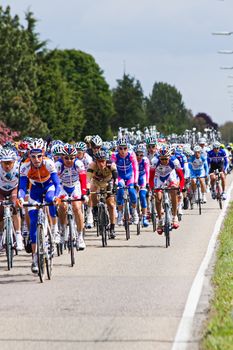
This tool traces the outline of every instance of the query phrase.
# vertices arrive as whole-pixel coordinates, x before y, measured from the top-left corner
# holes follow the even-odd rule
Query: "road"
[[[96,349],[127,350],[141,349],[148,350],[152,349],[167,350],[171,349],[192,283],[204,256],[220,210],[208,194],[208,203],[204,206],[202,215],[199,215],[197,209],[185,211],[180,229],[171,232],[171,248],[165,248],[165,238],[151,231],[151,227],[144,229],[140,236],[136,236],[136,228],[132,226],[131,240],[126,241],[123,229],[118,229],[117,239],[109,241],[108,247],[102,249],[100,240],[93,231],[88,231],[86,236],[87,250],[76,253],[76,265],[72,269],[69,265],[69,257],[66,252],[62,257],[56,257],[54,262],[53,279],[42,284],[30,271],[30,256],[22,251],[15,259],[15,267],[10,271],[5,270],[5,258],[0,256],[0,349],[50,349]],[[197,346],[196,339],[190,339],[191,344]],[[233,179],[231,174],[228,178],[228,183]]]

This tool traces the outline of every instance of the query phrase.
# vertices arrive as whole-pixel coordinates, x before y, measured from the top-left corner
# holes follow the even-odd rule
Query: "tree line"
[[[46,41],[41,41],[36,29],[37,21],[32,12],[28,11],[25,16],[26,24],[22,26],[18,15],[12,16],[10,7],[0,8],[0,120],[7,128],[19,132],[21,136],[37,136],[45,137],[49,135],[53,138],[69,141],[81,139],[87,134],[98,134],[109,140],[117,131],[119,127],[132,127],[139,123],[141,127],[154,124],[163,134],[180,133],[187,129],[199,126],[191,111],[186,108],[181,94],[175,87],[163,82],[155,82],[151,93],[148,97],[144,96],[143,90],[139,81],[128,74],[123,74],[122,78],[116,81],[116,87],[111,89],[106,81],[102,70],[91,55],[79,50],[48,50]]]

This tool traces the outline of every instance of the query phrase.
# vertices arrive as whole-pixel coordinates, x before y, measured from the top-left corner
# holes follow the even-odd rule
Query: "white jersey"
[[[82,161],[78,159],[76,159],[72,167],[66,167],[61,159],[55,163],[55,164],[58,174],[59,177],[61,181],[61,185],[65,187],[72,188],[80,184],[79,174],[85,172],[85,170],[84,165]]]
[[[90,167],[89,166],[93,161],[92,157],[87,153],[84,153],[84,155],[82,159],[76,158],[81,161],[84,165],[85,170],[86,170]]]
[[[19,176],[19,163],[16,161],[12,169],[8,172],[4,171],[0,162],[0,189],[6,191],[10,191],[17,187],[18,186]]]

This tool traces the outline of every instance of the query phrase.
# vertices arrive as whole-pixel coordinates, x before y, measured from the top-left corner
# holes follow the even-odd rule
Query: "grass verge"
[[[214,287],[214,296],[211,302],[209,315],[201,344],[201,349],[206,350],[229,350],[233,349],[233,203],[231,203],[227,216],[224,222],[224,225],[219,237],[220,244],[217,253],[217,259],[212,280]]]

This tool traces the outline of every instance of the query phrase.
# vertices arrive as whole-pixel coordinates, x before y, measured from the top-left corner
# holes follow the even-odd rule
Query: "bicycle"
[[[165,237],[166,247],[167,249],[170,245],[170,232],[172,229],[172,218],[171,203],[169,193],[172,190],[178,190],[179,192],[179,188],[172,188],[165,186],[163,186],[159,188],[155,188],[154,190],[161,190],[162,192],[162,205],[164,212],[164,231]]]
[[[202,202],[201,197],[201,191],[200,182],[200,178],[198,175],[196,179],[197,193],[197,201],[196,201],[198,206],[199,214],[200,216],[201,214],[202,209],[201,206]]]
[[[151,219],[153,230],[153,232],[156,232],[157,226],[156,215],[155,202],[155,198],[154,191],[151,191],[150,194],[150,207]]]
[[[6,199],[0,202],[0,203],[4,208],[4,219],[3,217],[4,222],[4,226],[2,240],[2,245],[5,246],[7,259],[7,267],[9,271],[13,266],[13,260],[14,250],[17,255],[17,250],[14,243],[15,232],[12,220],[12,215],[11,210],[14,203],[9,200],[9,197],[6,197]]]
[[[53,203],[24,203],[22,207],[34,207],[38,209],[37,232],[36,236],[37,254],[38,267],[39,271],[38,273],[41,283],[43,283],[45,278],[45,273],[46,271],[48,280],[50,280],[52,276],[53,259],[54,249],[54,240],[49,223],[47,213],[46,207],[55,204]]]
[[[97,195],[97,208],[98,210],[96,218],[95,217],[97,230],[97,235],[101,235],[102,244],[103,248],[107,246],[107,240],[110,236],[110,226],[109,228],[110,222],[108,210],[106,203],[106,198],[107,194],[112,194],[112,191],[107,191],[104,189],[100,189],[100,191],[98,192],[90,192],[90,194],[94,194]]]
[[[137,235],[140,235],[141,225],[142,218],[141,209],[141,205],[140,201],[139,192],[141,190],[137,191],[137,211],[139,219],[138,221],[137,228]]]
[[[123,212],[124,224],[126,236],[126,240],[129,240],[130,238],[130,205],[129,196],[128,187],[126,186],[123,187],[124,191],[123,198],[124,199]]]
[[[71,263],[71,267],[73,267],[75,264],[75,255],[74,251],[75,241],[76,236],[75,233],[76,230],[75,225],[73,214],[72,202],[78,201],[82,201],[82,199],[74,199],[69,196],[67,199],[64,199],[60,202],[64,202],[67,203],[67,222],[69,229],[68,240],[67,244],[68,246],[68,250],[70,254]],[[78,250],[77,244],[76,246],[76,250]]]
[[[216,198],[219,204],[220,209],[222,209],[222,189],[220,181],[221,181],[220,173],[218,169],[217,168],[214,172],[214,173],[216,177],[215,190],[216,194]]]

